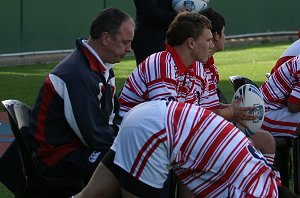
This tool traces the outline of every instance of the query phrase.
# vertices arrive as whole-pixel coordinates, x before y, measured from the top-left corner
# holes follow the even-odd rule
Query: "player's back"
[[[299,39],[296,41],[285,50],[282,54],[279,59],[276,63],[276,64],[272,70],[272,72],[270,73],[272,73],[279,67],[288,60],[294,57],[299,55],[300,53],[300,39]]]

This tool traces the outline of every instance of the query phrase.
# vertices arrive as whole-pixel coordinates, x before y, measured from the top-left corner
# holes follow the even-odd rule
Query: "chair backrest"
[[[224,104],[228,104],[228,102],[225,96],[222,91],[218,88],[217,89],[217,94],[219,98],[219,102],[220,102]]]
[[[233,85],[235,91],[237,91],[239,87],[240,87],[245,84],[251,84],[257,87],[258,88],[259,88],[253,81],[245,77],[241,76],[229,76],[229,78],[231,82]]]
[[[28,145],[24,136],[24,133],[27,133],[29,128],[29,114],[31,110],[29,106],[22,102],[15,100],[6,100],[1,102],[4,106],[8,114],[11,127],[17,143],[19,147],[19,152],[20,152],[24,167],[24,169],[27,179],[34,178],[35,182],[43,178],[42,177],[40,173],[33,160],[33,153]]]

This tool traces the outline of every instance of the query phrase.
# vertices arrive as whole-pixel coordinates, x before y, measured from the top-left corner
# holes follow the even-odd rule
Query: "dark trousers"
[[[22,163],[21,158],[19,154],[17,143],[16,144],[15,139],[6,150],[0,159],[0,180],[11,192],[15,194],[15,197],[19,197],[23,192],[23,191],[25,184],[25,180],[22,167]]]

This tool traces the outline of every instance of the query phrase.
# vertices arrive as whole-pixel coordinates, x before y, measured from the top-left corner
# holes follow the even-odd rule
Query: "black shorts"
[[[113,163],[115,155],[115,151],[109,150],[102,160],[102,162],[119,180],[121,184],[122,188],[123,188],[132,194],[136,196],[143,197],[161,197],[161,195],[162,189],[155,188],[144,183],[130,175],[130,174],[121,168],[117,165]]]

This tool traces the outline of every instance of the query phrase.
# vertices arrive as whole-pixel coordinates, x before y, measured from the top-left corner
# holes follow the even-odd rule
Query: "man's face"
[[[192,54],[196,61],[199,61],[203,63],[207,62],[208,58],[212,56],[211,51],[214,46],[212,40],[213,37],[211,31],[208,29],[204,29],[202,33],[198,38],[194,40],[195,44],[194,46],[195,46],[192,51]]]
[[[121,61],[121,59],[123,59],[128,52],[131,52],[131,43],[133,39],[134,35],[134,27],[133,23],[129,20],[124,22],[123,22],[117,34],[115,35],[111,35],[111,39],[109,45],[107,46],[107,50],[109,58],[109,63],[117,63]]]
[[[221,35],[220,35],[217,33],[214,34],[214,39],[213,37],[214,45],[214,51],[216,52],[224,50],[225,36],[224,32],[225,30],[224,26],[221,31]]]

